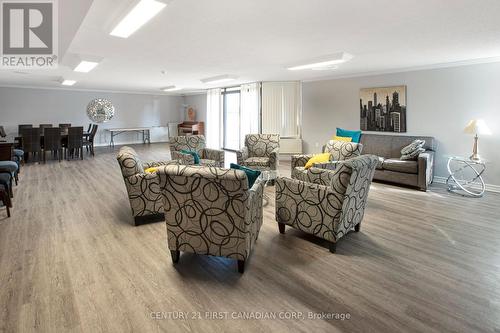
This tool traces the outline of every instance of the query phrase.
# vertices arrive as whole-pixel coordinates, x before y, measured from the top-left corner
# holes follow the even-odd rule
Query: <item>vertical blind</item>
[[[247,134],[259,133],[259,107],[260,83],[242,84],[240,91],[240,147],[244,147],[244,139]]]
[[[300,113],[301,107],[300,82],[264,82],[262,85],[262,133],[277,133],[284,137],[300,137]]]
[[[222,118],[221,89],[211,89],[207,91],[207,147],[215,149],[219,149],[222,145]]]

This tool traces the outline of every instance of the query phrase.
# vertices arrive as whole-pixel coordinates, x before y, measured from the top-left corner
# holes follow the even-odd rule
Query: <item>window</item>
[[[238,87],[236,88],[229,88],[223,89],[222,93],[223,99],[223,128],[224,136],[223,145],[224,149],[233,150],[238,150],[240,147],[240,88]]]

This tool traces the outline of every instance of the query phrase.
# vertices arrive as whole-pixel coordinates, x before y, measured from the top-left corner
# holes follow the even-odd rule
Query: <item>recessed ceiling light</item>
[[[166,4],[159,1],[153,0],[141,0],[118,24],[112,31],[110,35],[123,38],[127,38],[160,12],[160,11],[166,7]]]
[[[218,83],[223,82],[232,81],[237,79],[237,77],[232,75],[221,75],[217,76],[203,79],[200,80],[201,82],[206,84],[209,83]]]
[[[66,79],[62,81],[61,84],[65,86],[70,86],[74,85],[77,81],[73,80],[66,80]]]
[[[168,86],[168,87],[161,88],[162,91],[168,92],[175,91],[183,89],[182,88],[174,86],[173,84],[172,86]]]
[[[87,73],[91,71],[93,69],[99,64],[98,62],[88,61],[81,61],[74,69],[75,72],[80,72]]]
[[[341,52],[332,55],[319,58],[311,61],[310,63],[292,66],[287,68],[289,70],[306,70],[310,69],[315,70],[313,69],[327,68],[336,69],[331,67],[339,64],[344,63],[352,59],[353,56],[347,53]]]

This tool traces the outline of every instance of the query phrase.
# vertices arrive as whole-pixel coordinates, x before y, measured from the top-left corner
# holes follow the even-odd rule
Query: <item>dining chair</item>
[[[83,140],[83,144],[87,149],[88,152],[90,148],[90,152],[92,156],[95,156],[94,151],[94,139],[98,128],[98,124],[94,124],[89,132],[89,133],[88,137]]]
[[[44,129],[47,128],[51,128],[54,126],[51,124],[40,124],[39,127],[42,133],[43,133]]]
[[[57,126],[59,126],[59,128],[67,128],[71,127],[71,124],[69,123],[61,123]]]
[[[65,153],[67,158],[76,156],[80,156],[80,159],[83,159],[83,126],[79,127],[69,127],[68,130],[67,148]],[[69,152],[69,157],[68,155]]]
[[[34,155],[32,156],[37,156],[38,161],[41,153],[41,142],[40,133],[41,133],[39,128],[26,128],[21,131],[22,145],[22,149],[26,155],[30,153]]]
[[[87,133],[90,133],[93,125],[91,122],[88,126],[87,131]]]
[[[29,129],[33,127],[33,125],[31,124],[20,124],[22,125],[18,125],[18,133],[20,137],[21,135],[23,130],[25,129]]]
[[[8,136],[7,135],[3,126],[0,126],[0,137],[4,138],[4,137]]]
[[[9,194],[7,190],[4,186],[0,184],[0,201],[6,208],[7,213],[7,217],[9,217],[11,216],[10,211],[10,207],[12,206]]]
[[[58,126],[57,128],[44,128],[44,139],[43,160],[45,163],[46,159],[46,152],[49,151],[55,156],[56,154],[60,162],[61,161],[62,149],[61,134],[61,130]]]
[[[11,173],[11,175],[15,180],[16,185],[18,184],[20,167],[19,163],[14,160],[12,145],[8,144],[0,145],[0,169]]]

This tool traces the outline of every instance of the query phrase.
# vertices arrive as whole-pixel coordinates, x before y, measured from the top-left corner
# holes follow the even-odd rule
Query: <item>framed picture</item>
[[[407,132],[406,119],[407,119],[406,110],[406,86],[402,85],[400,86],[370,88],[364,88],[360,89],[360,129],[363,131],[402,132]]]

